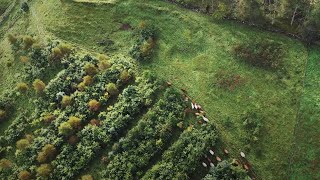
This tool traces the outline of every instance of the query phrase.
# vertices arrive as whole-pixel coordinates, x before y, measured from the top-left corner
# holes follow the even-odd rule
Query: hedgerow
[[[141,179],[189,179],[188,174],[194,172],[198,164],[200,159],[206,151],[208,147],[211,147],[215,145],[217,138],[217,133],[215,128],[211,123],[205,125],[198,129],[194,128],[195,129],[189,128],[182,133],[180,137],[162,156],[162,160],[156,164],[149,170],[146,173]]]

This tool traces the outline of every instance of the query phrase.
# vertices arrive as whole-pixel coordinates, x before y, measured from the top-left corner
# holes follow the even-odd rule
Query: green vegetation
[[[0,28],[0,97],[0,176],[9,179],[209,179],[242,179],[255,176],[262,179],[319,179],[318,159],[317,128],[319,118],[318,105],[319,50],[317,45],[310,46],[299,40],[228,20],[232,18],[249,23],[256,23],[267,29],[276,28],[298,35],[306,42],[317,41],[319,9],[317,3],[306,6],[307,1],[286,4],[287,0],[282,0],[275,4],[270,2],[262,5],[260,1],[202,1],[184,0],[174,1],[192,9],[199,9],[207,14],[194,12],[166,1],[120,0],[57,0],[19,1]],[[198,110],[191,109],[191,102],[203,106]],[[239,157],[239,152],[245,152],[246,157]],[[215,156],[208,153],[210,149],[215,151]]]

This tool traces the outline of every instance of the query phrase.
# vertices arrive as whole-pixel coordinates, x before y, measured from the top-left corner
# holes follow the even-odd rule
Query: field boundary
[[[296,142],[295,140],[296,134],[298,127],[301,123],[300,113],[302,102],[303,104],[303,98],[305,94],[306,93],[304,93],[307,76],[308,67],[310,55],[310,48],[312,47],[307,46],[307,57],[305,61],[304,70],[303,80],[302,85],[302,92],[299,98],[297,110],[296,115],[296,122],[294,128],[293,134],[292,137],[293,137],[290,149],[289,150],[289,155],[290,153],[289,160],[288,175],[289,175],[288,179],[290,179],[290,175],[292,171],[293,172],[292,166],[294,162],[293,161],[294,148],[296,147]]]

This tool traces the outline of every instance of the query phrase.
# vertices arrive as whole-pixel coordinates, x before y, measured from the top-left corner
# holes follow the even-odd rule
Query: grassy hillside
[[[22,79],[19,74],[23,64],[19,62],[19,56],[12,51],[8,41],[5,37],[8,33],[15,34],[22,32],[33,35],[41,42],[49,38],[63,41],[73,45],[80,53],[105,53],[113,57],[119,54],[127,55],[137,40],[137,30],[141,23],[155,26],[157,36],[155,52],[150,60],[139,63],[139,69],[144,70],[150,70],[153,75],[170,82],[177,88],[184,88],[192,99],[201,104],[206,111],[208,117],[217,128],[221,135],[222,144],[216,149],[227,148],[230,152],[232,157],[238,157],[240,151],[244,151],[258,176],[264,179],[288,179],[289,161],[291,155],[292,141],[302,142],[293,138],[298,137],[299,128],[294,136],[298,108],[305,108],[300,103],[300,97],[303,91],[303,83],[305,71],[304,67],[308,57],[308,49],[299,41],[280,35],[251,28],[232,22],[222,22],[214,20],[208,16],[189,11],[163,1],[126,0],[122,1],[99,1],[98,5],[91,1],[82,1],[76,2],[68,1],[40,0],[31,2],[30,13],[22,15],[10,20],[4,27],[7,28],[13,22],[17,23],[7,30],[1,41],[4,48],[0,50],[1,59],[0,64],[3,71],[0,71],[1,93],[8,89],[13,89]],[[240,43],[245,43],[249,44],[257,39],[279,43],[284,50],[282,70],[276,71],[255,67],[243,62],[234,52],[234,47]],[[179,145],[176,141],[181,138],[189,137],[187,132],[183,132],[179,132],[172,135],[174,141],[164,140],[168,145],[151,156],[146,156],[143,162],[150,159],[155,162],[143,166],[134,160],[130,161],[136,168],[143,168],[142,172],[135,172],[131,174],[135,177],[151,177],[163,163],[169,161],[161,156],[165,152],[174,151]],[[111,178],[116,160],[111,160],[111,165],[99,164],[100,158],[114,150],[109,147],[94,156],[93,166],[89,166],[83,173],[97,174],[97,177],[107,177]],[[149,113],[136,119],[134,124],[123,133],[124,141],[129,142],[134,139],[136,131],[133,127],[143,128],[145,120],[148,124],[153,115]],[[245,119],[260,119],[260,133],[255,141],[251,132],[246,130],[243,124]],[[29,113],[35,108],[31,101],[35,94],[30,93],[24,98],[17,98],[15,103],[22,108],[29,107]],[[5,131],[19,113],[12,115],[9,120],[1,124],[1,132]],[[114,159],[127,157],[129,151],[123,151],[117,147]],[[64,151],[58,157],[53,164],[65,163],[63,159]],[[197,124],[195,118],[186,119],[186,125]],[[46,83],[55,76],[57,72],[51,72]],[[118,138],[108,142],[117,145],[119,140]],[[65,173],[61,169],[56,172],[62,176]],[[196,170],[202,170],[200,161]],[[113,43],[100,45],[100,41]],[[142,148],[135,144],[130,144],[137,149]],[[157,112],[157,107],[153,107],[150,111]],[[307,80],[309,73],[314,72],[308,67]],[[105,174],[99,175],[98,173],[105,170]],[[312,60],[316,63],[316,58],[308,58]],[[129,28],[122,28],[125,23]],[[308,94],[305,89],[304,99]],[[156,160],[155,155],[162,157]],[[314,118],[320,113],[315,112]],[[14,64],[8,66],[8,61]],[[306,125],[307,130],[311,127]],[[221,82],[228,85],[221,85]],[[151,136],[150,141],[155,137]]]
[[[305,86],[302,99],[300,106],[298,119],[295,130],[295,140],[291,150],[292,157],[291,160],[291,179],[316,179],[320,178],[318,162],[319,160],[319,151],[320,143],[315,139],[318,139],[319,132],[318,128],[320,115],[319,108],[319,89],[320,85],[318,80],[319,76],[320,61],[319,59],[320,55],[318,47],[311,47],[310,50],[310,55],[307,67],[307,71],[305,81]]]
[[[0,3],[0,15],[5,12],[5,11],[10,4],[11,1],[9,0],[1,0]]]

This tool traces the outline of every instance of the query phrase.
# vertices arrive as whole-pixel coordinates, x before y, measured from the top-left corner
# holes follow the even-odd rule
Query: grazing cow
[[[208,118],[207,118],[204,116],[202,116],[202,117],[205,122],[209,122]]]
[[[191,101],[191,105],[192,109],[195,109],[195,106]]]
[[[195,102],[194,104],[194,107],[197,111],[198,107],[198,106]]]
[[[245,153],[241,152],[240,151],[240,156],[243,158],[245,158]]]
[[[223,150],[223,151],[225,155],[228,155],[229,153],[230,152],[226,149]]]
[[[213,150],[209,150],[209,153],[212,155],[214,155],[214,151]]]
[[[204,162],[202,162],[203,167],[207,168],[207,164]]]
[[[196,116],[200,116],[201,114],[197,112],[195,114]]]
[[[219,162],[223,161],[222,160],[219,156],[216,156],[216,160]]]
[[[172,83],[170,82],[166,82],[166,84],[168,87],[172,86]]]
[[[249,165],[248,167],[245,163],[243,167],[246,171],[249,171],[250,167],[249,169]]]
[[[210,164],[211,167],[215,167],[215,166],[211,161]]]

